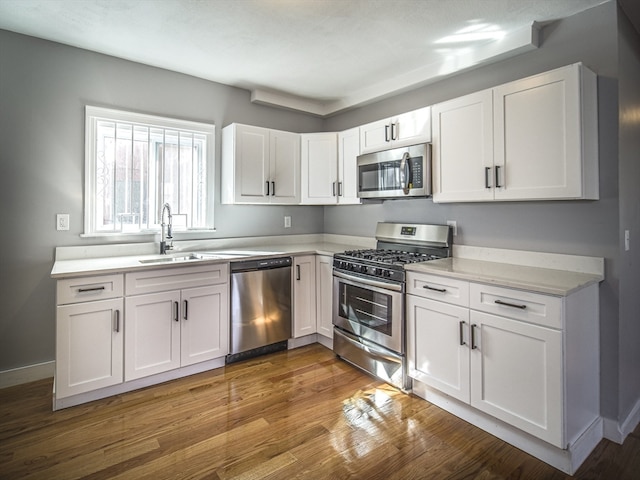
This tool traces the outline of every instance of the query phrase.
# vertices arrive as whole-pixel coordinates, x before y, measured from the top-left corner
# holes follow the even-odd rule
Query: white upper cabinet
[[[599,195],[598,178],[597,111],[597,76],[581,64],[575,64],[433,106],[433,198],[435,202],[455,202],[499,200],[596,199]]]
[[[432,147],[433,197],[435,202],[492,200],[494,196],[491,180],[493,165],[493,97],[492,90],[486,90],[435,105],[432,109],[433,135]]]
[[[360,142],[359,129],[358,127],[338,133],[338,175],[337,204],[359,204],[361,201],[357,194],[358,188],[357,157],[360,153]]]
[[[338,156],[337,133],[310,133],[301,135],[301,170],[302,174],[301,187],[303,204],[329,204],[337,202],[338,187],[337,182]]]
[[[302,204],[317,204],[328,205],[361,203],[357,195],[357,170],[356,161],[359,154],[359,129],[355,128],[341,133],[317,133],[301,134],[301,179]]]
[[[296,204],[300,202],[300,135],[298,134],[239,124],[231,124],[223,129],[222,150],[222,203],[255,204],[263,203],[280,204]]]
[[[431,107],[426,107],[396,116],[367,124],[360,127],[360,148],[362,154],[394,148],[409,145],[423,143],[431,141]]]

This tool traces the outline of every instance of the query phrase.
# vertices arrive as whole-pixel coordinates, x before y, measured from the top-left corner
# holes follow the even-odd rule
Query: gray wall
[[[0,30],[0,224],[2,228],[2,245],[0,249],[3,283],[0,296],[3,307],[0,317],[0,371],[54,359],[55,284],[49,277],[56,246],[98,243],[105,240],[79,238],[83,228],[84,108],[86,104],[119,108],[216,124],[216,159],[220,157],[220,130],[232,121],[293,131],[320,131],[322,122],[316,117],[251,104],[249,92],[179,74]],[[317,207],[248,207],[220,205],[220,191],[215,196],[216,237],[322,232],[323,227],[323,210]],[[70,232],[55,231],[55,213],[71,213]],[[292,216],[292,229],[283,229],[284,213]],[[216,161],[216,178],[220,178],[220,164]],[[147,237],[132,240],[153,241]]]
[[[640,36],[623,13],[619,11],[619,55],[620,69],[619,86],[620,108],[620,130],[619,171],[621,251],[620,268],[620,301],[619,342],[619,419],[626,419],[640,397],[640,296],[637,291],[640,284],[640,108]],[[630,251],[624,251],[624,230],[630,230]]]
[[[324,125],[327,130],[340,130],[405,111],[432,104],[530,75],[580,61],[598,74],[600,186],[600,201],[521,202],[462,204],[434,204],[430,199],[399,200],[370,205],[343,207],[325,207],[325,232],[372,236],[377,222],[395,220],[434,223],[456,220],[459,231],[453,242],[461,244],[605,257],[606,261],[606,279],[601,288],[601,326],[602,412],[609,418],[617,419],[618,407],[618,300],[620,280],[618,198],[618,109],[617,12],[615,3],[608,3],[548,26],[542,30],[542,43],[539,49],[495,64],[482,67],[369,106],[329,118]]]

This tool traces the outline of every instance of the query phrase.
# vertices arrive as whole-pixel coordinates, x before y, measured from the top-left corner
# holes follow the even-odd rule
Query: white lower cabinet
[[[427,386],[469,405],[475,409],[561,449],[565,449],[599,418],[599,383],[597,377],[598,354],[597,285],[560,297],[468,282],[412,272],[407,273],[407,351],[409,376]],[[434,299],[439,294],[442,300]]]
[[[227,265],[215,265],[211,267],[206,266],[136,272],[126,274],[127,293],[153,292],[127,296],[125,302],[125,382],[223,356],[228,353],[228,284],[226,280]],[[205,284],[214,282],[214,285],[196,286],[191,288],[175,289],[175,287]]]
[[[127,297],[126,301],[125,364],[125,380],[127,381],[170,370],[226,355],[228,331],[227,312],[228,286],[225,284],[188,289]]]
[[[563,447],[563,431],[562,426],[563,400],[562,335],[561,331],[526,323],[508,318],[471,310],[470,327],[474,338],[470,348],[471,355],[470,362],[471,406],[558,447]]]
[[[316,333],[316,272],[315,268],[316,264],[315,255],[295,256],[294,261],[293,288],[293,337],[296,338]]]
[[[128,273],[85,277],[66,278],[57,281],[56,369],[55,374],[54,409],[59,409],[135,389],[153,383],[224,365],[224,358],[228,351],[229,323],[228,306],[229,300],[228,263],[181,267],[135,270]],[[172,370],[176,371],[159,376],[157,380],[137,380]]]
[[[316,255],[316,290],[317,312],[316,321],[317,329],[317,333],[329,338],[333,338],[332,312],[333,278],[333,273],[332,269],[333,263],[333,257],[324,255]]]
[[[123,355],[124,335],[122,322],[123,302],[122,297],[107,300],[57,306],[56,351],[56,371],[55,376],[56,396],[60,398],[118,384],[123,381]]]
[[[57,282],[55,394],[57,399],[123,383],[123,351],[124,339],[123,316],[123,275],[110,275],[64,279]]]
[[[464,402],[470,402],[470,382],[469,378],[470,366],[470,351],[466,343],[461,343],[468,339],[469,309],[412,295],[408,295],[406,304],[408,324],[407,344],[409,376]],[[464,340],[460,340],[464,334]]]

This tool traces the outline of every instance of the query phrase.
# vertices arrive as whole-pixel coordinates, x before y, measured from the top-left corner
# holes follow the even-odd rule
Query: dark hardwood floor
[[[0,479],[78,479],[254,479],[559,479],[572,478],[415,396],[402,394],[335,358],[331,351],[317,344],[266,356],[175,381],[56,412],[51,411],[51,379],[0,390]],[[582,479],[640,479],[640,428],[621,446],[603,440],[574,477]]]

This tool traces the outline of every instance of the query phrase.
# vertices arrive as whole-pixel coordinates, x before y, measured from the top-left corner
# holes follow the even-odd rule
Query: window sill
[[[139,232],[89,233],[81,233],[80,238],[89,238],[115,240],[126,240],[130,241],[135,239],[146,240],[154,239],[160,236],[161,232],[159,231],[150,231],[146,232]],[[216,227],[208,229],[197,229],[185,231],[173,231],[173,240],[183,240],[207,238],[209,235],[217,233]]]

